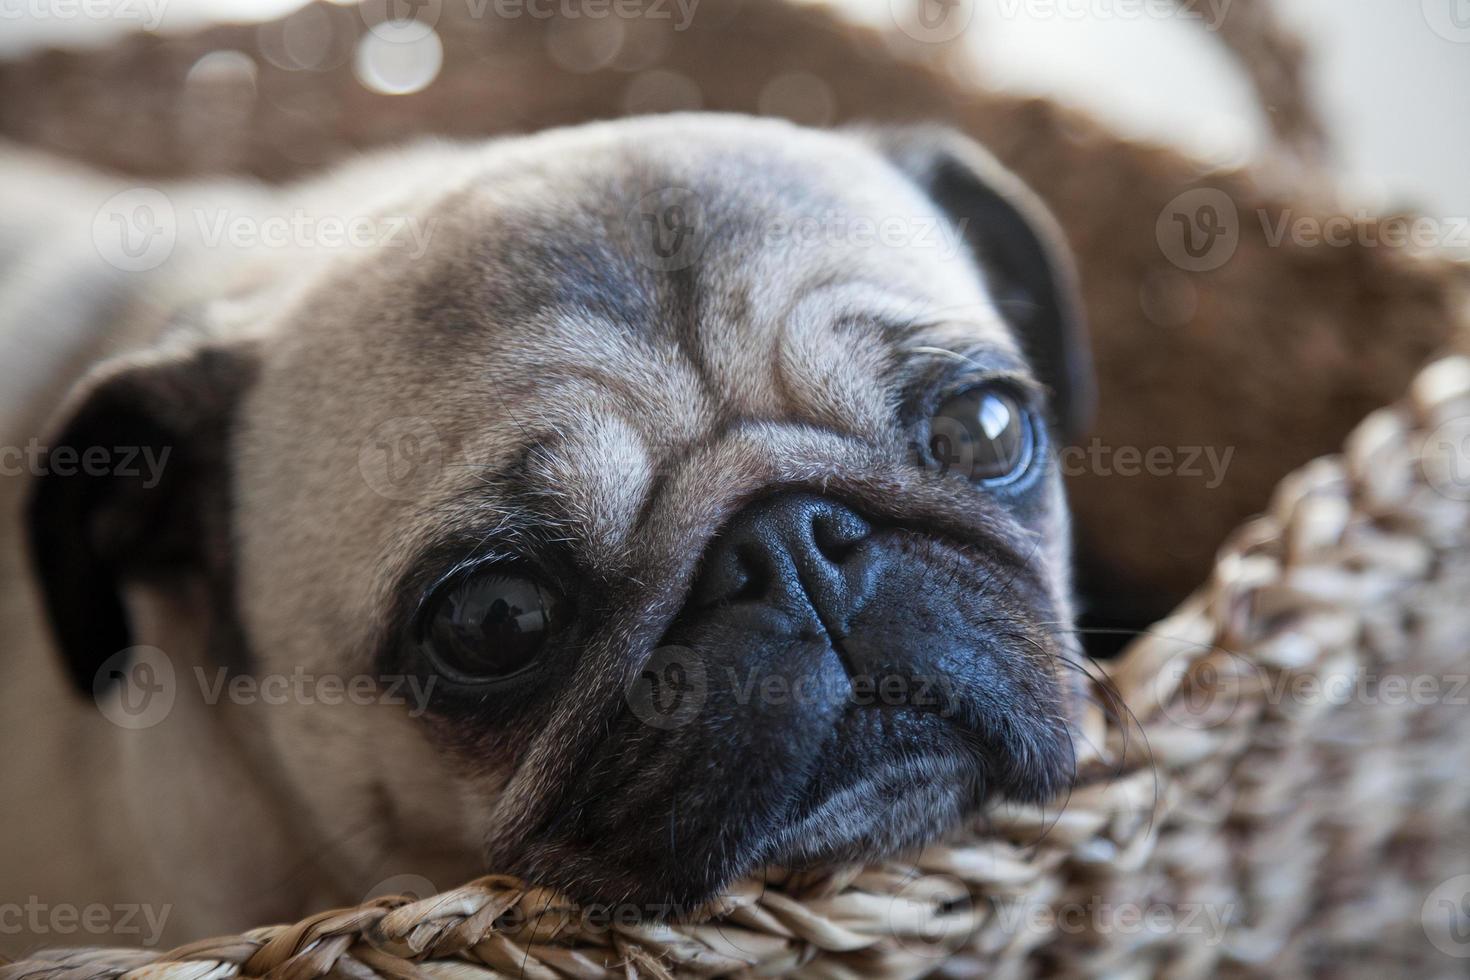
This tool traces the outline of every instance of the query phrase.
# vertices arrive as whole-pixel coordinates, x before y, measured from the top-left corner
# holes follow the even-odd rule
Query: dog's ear
[[[105,363],[84,377],[64,406],[31,491],[28,514],[30,552],[50,624],[71,678],[82,692],[91,694],[98,669],[111,657],[135,643],[120,587],[127,580],[167,589],[196,590],[202,583],[211,599],[226,599],[229,586],[228,444],[237,402],[255,374],[256,352],[251,343],[147,351]]]
[[[1066,438],[1077,439],[1089,429],[1095,408],[1095,388],[1089,343],[1073,263],[1060,228],[1036,195],[973,140],[940,126],[878,128],[863,132],[940,207],[972,250],[1003,316],[1012,325],[1040,379],[1052,389],[1055,419]]]

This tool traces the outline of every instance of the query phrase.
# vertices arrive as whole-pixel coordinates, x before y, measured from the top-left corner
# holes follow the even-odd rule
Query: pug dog
[[[653,917],[695,909],[761,868],[872,860],[933,840],[999,800],[1049,802],[1069,785],[1078,694],[1066,510],[1054,452],[1089,416],[1087,349],[1069,262],[1037,201],[975,144],[939,128],[812,130],[773,120],[697,114],[611,121],[470,145],[434,143],[371,157],[291,188],[223,182],[138,187],[5,150],[0,264],[5,470],[3,719],[7,757],[0,782],[2,901],[138,904],[167,916],[149,942],[182,941],[357,901],[405,875],[444,888],[488,871],[516,874],[585,902],[626,903]],[[74,943],[54,933],[8,944]]]

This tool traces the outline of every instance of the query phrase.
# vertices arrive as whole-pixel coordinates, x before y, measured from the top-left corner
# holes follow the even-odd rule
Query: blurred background
[[[1236,63],[1210,33],[1230,10],[1233,0],[1202,0],[1177,7],[1169,0],[974,0],[973,25],[955,39],[983,78],[1000,89],[1049,96],[1084,108],[1123,134],[1175,145],[1211,163],[1227,166],[1249,163],[1268,143],[1269,124]],[[1341,176],[1345,200],[1373,211],[1406,208],[1443,216],[1470,215],[1470,13],[1470,0],[1279,0],[1274,9],[1306,45],[1305,79],[1327,130],[1331,169]],[[212,22],[268,21],[302,7],[304,0],[0,0],[0,58],[47,46],[74,47],[103,43],[134,30],[184,31]],[[859,20],[889,24],[897,0],[823,0]],[[432,85],[433,64],[419,65],[408,86]],[[431,0],[393,0],[408,11]],[[702,0],[715,7],[733,0]]]

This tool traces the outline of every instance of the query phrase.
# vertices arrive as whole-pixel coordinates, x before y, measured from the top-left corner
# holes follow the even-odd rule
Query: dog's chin
[[[624,907],[644,919],[693,913],[744,879],[770,867],[797,869],[876,860],[914,849],[945,835],[998,799],[1042,802],[1063,791],[1072,773],[1072,743],[1066,727],[1018,702],[993,714],[969,709],[815,705],[782,717],[765,707],[738,721],[730,716],[670,731],[652,729],[636,720],[619,724],[566,796],[581,803],[566,808],[530,842],[503,856],[523,876],[558,888],[583,905]]]
[[[846,775],[828,767],[801,785],[767,783],[765,793],[751,785],[763,777],[752,763],[744,762],[752,779],[729,775],[730,793],[673,790],[660,778],[631,780],[624,795],[600,799],[583,814],[577,829],[560,826],[522,851],[518,869],[527,877],[557,887],[585,907],[614,907],[642,918],[665,918],[697,913],[741,881],[772,867],[800,870],[876,860],[916,849],[945,835],[997,798],[1043,801],[1064,787],[1070,770],[1070,743],[1060,736],[1035,746],[1043,751],[1032,758],[1027,780],[1002,783],[989,777],[986,765],[969,749],[891,756]]]
[[[761,859],[767,864],[796,869],[835,863],[862,861],[903,851],[928,842],[962,820],[971,810],[983,804],[986,796],[980,776],[958,758],[935,757],[879,767],[877,772],[863,774],[849,784],[835,789],[808,790],[780,828],[771,835]]]

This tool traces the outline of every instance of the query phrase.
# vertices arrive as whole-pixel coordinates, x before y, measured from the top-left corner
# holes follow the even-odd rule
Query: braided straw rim
[[[1211,580],[1169,618],[1133,643],[1123,658],[1108,667],[1108,680],[1137,726],[1107,710],[1102,683],[1080,729],[1079,779],[1064,807],[1006,807],[961,836],[904,861],[796,875],[779,872],[735,887],[703,921],[595,923],[562,896],[498,874],[428,898],[394,897],[168,950],[78,949],[38,953],[30,960],[0,965],[0,980],[224,980],[231,977],[471,980],[509,974],[534,980],[739,975],[891,978],[924,975],[946,964],[956,973],[973,973],[1020,961],[1058,938],[1054,929],[1018,928],[997,911],[1001,900],[1055,901],[1092,872],[1146,870],[1165,826],[1196,820],[1212,798],[1200,784],[1204,761],[1223,762],[1228,778],[1270,713],[1264,706],[1234,712],[1228,724],[1192,730],[1169,721],[1200,672],[1246,661],[1252,669],[1325,674],[1363,644],[1353,637],[1366,581],[1390,598],[1432,583],[1443,557],[1470,554],[1470,502],[1434,490],[1455,450],[1429,436],[1448,422],[1470,418],[1470,358],[1454,355],[1425,367],[1400,403],[1370,415],[1351,435],[1342,454],[1312,462],[1282,482],[1266,514],[1245,525],[1223,548]],[[1290,936],[1229,941],[1208,960],[1191,954],[1188,975],[1211,975],[1222,958],[1259,965],[1286,947]],[[1348,553],[1355,567],[1376,573],[1334,593],[1321,574],[1343,571]],[[1123,961],[1145,943],[1180,940],[1134,937]]]

